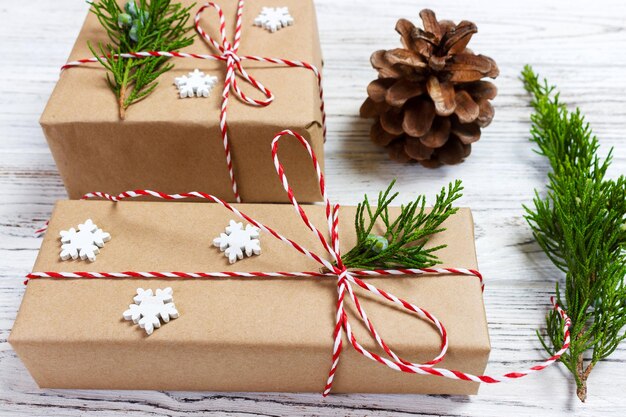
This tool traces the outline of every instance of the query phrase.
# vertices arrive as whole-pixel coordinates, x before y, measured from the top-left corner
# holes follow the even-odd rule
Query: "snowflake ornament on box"
[[[154,295],[152,289],[145,290],[141,288],[137,288],[137,295],[133,298],[134,304],[130,304],[128,310],[124,311],[123,316],[125,320],[131,320],[145,330],[148,335],[152,334],[155,328],[161,327],[161,320],[166,323],[173,319],[178,318],[179,314],[173,302],[173,289],[169,287],[164,289],[157,289]]]
[[[104,243],[110,240],[110,234],[105,232],[93,223],[91,219],[87,219],[84,223],[78,225],[78,230],[72,228],[66,231],[60,231],[61,243],[62,242],[60,256],[61,260],[75,259],[79,258],[83,260],[87,259],[91,262],[95,261],[100,248],[104,247]]]
[[[230,263],[232,264],[239,260],[243,259],[244,252],[249,257],[253,255],[260,255],[261,251],[259,236],[259,229],[251,225],[246,225],[245,230],[242,223],[230,220],[229,226],[225,228],[226,233],[221,233],[219,237],[215,238],[213,242],[214,246],[219,247],[221,251],[225,251],[225,256],[228,257]]]
[[[282,28],[292,25],[294,21],[293,17],[289,13],[288,7],[279,7],[275,8],[269,7],[262,7],[260,14],[254,19],[254,25],[257,26],[262,27],[273,33]]]
[[[208,75],[196,69],[187,75],[176,77],[174,83],[178,89],[180,98],[195,97],[208,97],[212,89],[217,82],[218,78],[215,76]]]

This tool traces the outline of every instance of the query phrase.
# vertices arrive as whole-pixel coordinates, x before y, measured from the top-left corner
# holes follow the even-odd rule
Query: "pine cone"
[[[401,36],[403,48],[375,51],[371,57],[371,64],[379,72],[379,78],[371,82],[367,89],[368,97],[359,110],[362,118],[376,118],[370,132],[371,139],[379,145],[387,147],[392,158],[404,162],[415,160],[428,167],[459,163],[470,154],[472,143],[480,139],[481,128],[489,125],[494,115],[494,110],[490,102],[497,94],[495,84],[480,80],[485,77],[495,78],[500,73],[494,59],[481,55],[476,55],[466,47],[477,28],[474,23],[463,21],[456,25],[448,20],[437,21],[433,11],[424,8],[420,13],[424,29],[416,28],[409,20],[401,19],[396,23],[396,30]]]

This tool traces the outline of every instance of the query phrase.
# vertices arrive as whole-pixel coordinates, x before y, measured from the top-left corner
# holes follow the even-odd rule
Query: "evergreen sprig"
[[[565,308],[572,320],[571,331],[572,337],[570,349],[559,359],[574,376],[577,387],[577,396],[584,402],[587,394],[587,378],[596,364],[610,355],[626,337],[623,331],[626,321],[626,225],[626,179],[622,176],[615,180],[605,178],[612,159],[612,149],[603,160],[597,154],[600,144],[578,108],[571,113],[560,100],[555,88],[537,76],[528,65],[522,73],[525,88],[532,96],[533,109],[531,139],[539,148],[538,153],[546,157],[551,165],[546,195],[542,197],[536,192],[533,208],[525,207],[527,220],[538,243],[555,266],[565,274],[564,292],[557,283],[556,292],[558,303]],[[553,311],[547,317],[547,334],[550,341],[540,338],[545,349],[551,354],[563,344],[562,323],[559,314]]]
[[[461,196],[462,187],[461,181],[457,180],[441,190],[431,210],[426,209],[426,197],[422,195],[418,196],[416,200],[402,207],[399,215],[393,220],[389,213],[389,207],[399,193],[390,194],[395,182],[394,180],[384,192],[379,193],[378,200],[374,208],[370,203],[367,196],[357,207],[355,219],[355,228],[357,236],[357,242],[354,248],[345,254],[342,258],[345,266],[349,268],[368,269],[401,267],[408,268],[425,268],[435,265],[440,262],[434,252],[446,246],[426,247],[429,237],[444,230],[440,225],[449,217],[459,210],[451,205]],[[377,222],[382,222],[385,228],[383,235],[379,236],[372,234]]]
[[[189,24],[191,6],[185,8],[179,3],[174,3],[170,0],[140,0],[127,2],[123,10],[116,0],[100,0],[91,2],[91,12],[95,14],[108,35],[110,42],[105,44],[100,43],[96,49],[92,44],[88,44],[91,51],[108,71],[107,76],[108,84],[118,99],[120,119],[124,119],[127,108],[151,93],[158,86],[157,77],[173,68],[172,64],[167,63],[168,57],[130,58],[115,57],[122,53],[145,51],[172,51],[181,49],[193,43],[193,36],[188,36],[188,32],[192,28]]]

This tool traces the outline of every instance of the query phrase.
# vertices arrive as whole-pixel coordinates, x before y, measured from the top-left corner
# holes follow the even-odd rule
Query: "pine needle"
[[[551,164],[546,195],[542,197],[537,191],[534,200],[534,207],[525,207],[527,220],[538,243],[551,261],[565,276],[565,288],[556,287],[557,302],[565,308],[572,320],[570,350],[559,359],[574,376],[579,398],[584,402],[587,394],[587,378],[596,364],[611,355],[626,336],[623,330],[626,323],[626,285],[624,281],[626,274],[626,180],[622,175],[616,180],[606,179],[606,172],[612,161],[612,149],[604,160],[597,156],[599,144],[578,108],[571,113],[560,101],[558,92],[545,81],[541,82],[530,66],[526,66],[522,74],[525,89],[531,94],[533,107],[531,139],[539,148],[538,153],[546,157]],[[561,317],[554,311],[547,316],[547,334],[549,341],[540,337],[544,347],[551,355],[563,342]]]
[[[401,212],[394,220],[389,213],[389,207],[399,193],[390,194],[395,182],[394,180],[384,192],[379,193],[376,205],[372,207],[367,196],[357,207],[357,212],[355,218],[355,228],[357,236],[357,245],[342,257],[345,266],[349,268],[368,269],[384,269],[397,267],[410,268],[426,268],[438,264],[439,260],[434,252],[446,246],[426,247],[428,240],[432,235],[446,230],[440,226],[447,218],[457,212],[457,208],[452,207],[453,202],[460,198],[462,189],[461,181],[457,180],[440,191],[431,210],[426,209],[426,197],[422,195],[418,196],[416,200],[401,208]],[[385,228],[383,235],[377,236],[372,233],[377,222],[382,222]]]
[[[188,24],[190,17],[189,11],[194,5],[184,7],[179,3],[172,4],[171,0],[135,0],[127,2],[123,10],[115,0],[98,0],[90,3],[92,7],[90,11],[96,15],[101,25],[107,32],[110,42],[96,47],[88,43],[90,50],[108,72],[106,77],[111,90],[115,93],[119,106],[120,118],[124,120],[126,110],[129,106],[143,99],[151,93],[158,85],[157,78],[162,74],[170,70],[174,65],[167,63],[168,57],[131,58],[115,57],[122,53],[146,51],[175,51],[192,44],[194,36],[186,36],[192,27]]]

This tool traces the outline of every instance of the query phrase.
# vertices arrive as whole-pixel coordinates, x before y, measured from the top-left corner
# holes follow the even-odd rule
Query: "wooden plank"
[[[521,204],[530,202],[534,188],[543,188],[547,163],[532,152],[528,140],[528,100],[517,77],[526,62],[560,86],[565,101],[582,108],[601,140],[603,153],[615,146],[615,162],[609,174],[615,176],[626,171],[626,143],[622,140],[626,121],[626,3],[617,0],[585,1],[553,1],[528,0],[516,7],[510,2],[491,0],[445,2],[397,0],[392,3],[361,0],[316,0],[325,62],[325,85],[328,112],[327,175],[331,197],[342,204],[355,204],[365,192],[374,193],[396,177],[404,202],[421,193],[433,194],[451,179],[463,178],[466,189],[462,204],[474,209],[479,263],[487,281],[485,300],[494,351],[487,371],[495,374],[530,365],[544,355],[533,332],[542,325],[555,282],[560,277],[535,244],[522,218]],[[0,207],[0,342],[0,407],[3,415],[167,415],[380,416],[386,415],[493,416],[530,416],[541,415],[620,416],[626,414],[626,348],[623,344],[612,357],[596,368],[590,380],[588,404],[581,405],[575,397],[571,377],[559,366],[517,382],[482,387],[477,397],[365,395],[340,395],[323,399],[317,394],[281,394],[71,391],[38,389],[6,341],[23,293],[22,276],[31,268],[39,245],[31,232],[46,219],[55,200],[66,196],[37,122],[76,36],[88,6],[82,2],[59,0],[52,2],[8,2],[0,7],[0,53],[4,59],[0,71]],[[502,72],[496,83],[500,91],[495,101],[496,117],[463,165],[435,170],[393,163],[366,138],[370,122],[358,119],[358,109],[365,96],[365,87],[376,75],[367,62],[372,50],[395,47],[400,42],[393,28],[397,17],[416,19],[421,6],[435,9],[440,17],[474,20],[480,28],[470,47],[497,60]]]

